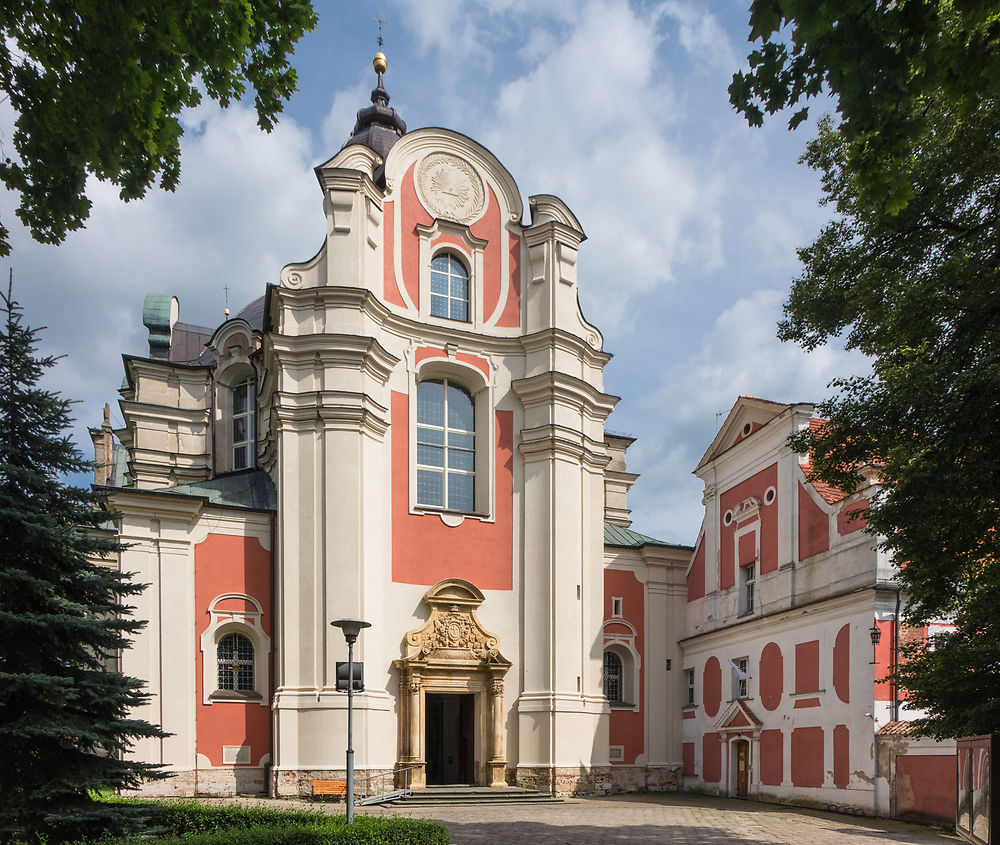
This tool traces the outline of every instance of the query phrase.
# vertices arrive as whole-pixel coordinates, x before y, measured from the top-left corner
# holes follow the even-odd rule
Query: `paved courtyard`
[[[721,843],[776,843],[787,845],[881,845],[889,843],[912,843],[916,845],[943,845],[960,841],[956,837],[923,826],[686,793],[631,795],[572,800],[557,804],[488,806],[484,805],[362,808],[359,812],[435,819],[448,825],[453,845],[620,845],[624,843],[674,843],[678,845],[715,845]],[[343,812],[343,804],[319,805],[331,812]]]

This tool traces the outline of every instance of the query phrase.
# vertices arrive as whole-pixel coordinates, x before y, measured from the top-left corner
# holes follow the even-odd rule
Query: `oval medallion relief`
[[[468,162],[453,154],[438,152],[426,156],[418,166],[415,182],[421,203],[434,217],[452,220],[464,224],[469,224],[481,215],[485,204],[484,186],[481,177]]]

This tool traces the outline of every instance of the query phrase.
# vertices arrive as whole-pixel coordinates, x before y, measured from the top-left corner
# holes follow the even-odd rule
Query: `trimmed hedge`
[[[208,805],[193,801],[143,801],[132,799],[111,799],[130,804],[140,804],[151,812],[150,830],[141,841],[143,845],[281,845],[448,845],[450,835],[444,826],[430,821],[395,817],[357,816],[349,827],[343,815],[331,816],[317,810],[283,810],[260,806]],[[113,840],[105,838],[101,845],[131,845],[137,840]]]
[[[357,816],[349,827],[343,817],[335,817],[325,824],[273,827],[234,828],[207,833],[179,835],[153,840],[144,840],[150,845],[448,845],[449,837],[446,827],[426,820]]]
[[[342,816],[331,816],[317,810],[286,810],[261,806],[209,805],[193,801],[145,802],[154,810],[154,823],[157,828],[164,827],[173,835],[187,836],[192,834],[251,829],[257,827],[279,828],[315,825],[343,824],[346,818]]]

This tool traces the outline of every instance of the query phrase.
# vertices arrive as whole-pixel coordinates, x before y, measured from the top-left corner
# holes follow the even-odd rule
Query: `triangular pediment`
[[[715,724],[716,729],[721,732],[734,733],[754,733],[759,731],[762,725],[761,720],[757,718],[747,703],[742,699],[735,699],[722,714]]]
[[[745,396],[740,396],[728,414],[725,421],[699,462],[698,469],[711,461],[778,416],[791,406],[787,404]]]

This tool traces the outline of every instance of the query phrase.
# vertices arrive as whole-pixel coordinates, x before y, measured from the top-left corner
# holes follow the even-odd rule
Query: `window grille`
[[[218,689],[229,690],[249,692],[254,691],[254,648],[249,638],[240,634],[227,634],[220,640],[217,648],[218,670]]]
[[[604,694],[608,701],[614,703],[621,703],[623,699],[623,668],[621,658],[612,652],[604,652]]]
[[[695,702],[695,669],[685,669],[687,688],[687,692],[686,703],[692,706]]]

